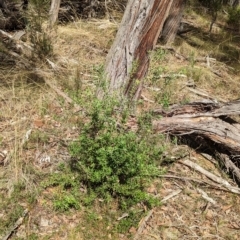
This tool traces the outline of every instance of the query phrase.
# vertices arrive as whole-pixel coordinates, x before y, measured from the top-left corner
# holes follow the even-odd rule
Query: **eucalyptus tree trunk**
[[[52,28],[56,22],[58,18],[58,14],[60,6],[61,0],[51,0],[51,5],[49,13],[49,24],[50,28]]]
[[[181,21],[184,8],[186,1],[187,0],[175,0],[177,1],[173,1],[171,8],[169,12],[169,15],[166,20],[164,24],[164,25],[161,38],[164,44],[171,44],[174,40],[176,36]]]
[[[149,51],[153,50],[156,44],[163,27],[165,21],[169,14],[173,2],[183,0],[129,0],[120,26],[117,35],[108,55],[105,68],[107,79],[111,81],[109,86],[110,94],[116,91],[118,95],[122,93],[135,100],[139,98],[142,88],[143,80],[147,73],[149,65],[149,57],[148,55]]]

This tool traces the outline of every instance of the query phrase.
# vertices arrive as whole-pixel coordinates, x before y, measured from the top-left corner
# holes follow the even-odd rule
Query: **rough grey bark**
[[[56,22],[58,18],[58,14],[60,6],[61,0],[52,0],[51,3],[51,5],[49,13],[49,24],[50,28],[52,28]]]
[[[117,35],[107,58],[105,69],[107,77],[110,81],[110,92],[118,91],[122,88],[122,92],[128,95],[132,98],[136,99],[139,97],[141,90],[142,82],[148,70],[149,62],[148,52],[152,50],[156,44],[164,23],[169,13],[173,0],[143,0],[139,1],[135,0],[129,0],[120,26]]]
[[[183,11],[186,1],[187,0],[177,0],[173,1],[169,14],[164,24],[163,30],[161,35],[161,39],[164,44],[171,44],[174,40],[176,36],[178,30],[182,17]]]

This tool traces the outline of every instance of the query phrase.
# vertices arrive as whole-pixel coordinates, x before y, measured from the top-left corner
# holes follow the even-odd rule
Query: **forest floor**
[[[61,172],[61,166],[69,162],[71,157],[68,148],[69,143],[77,139],[80,131],[79,126],[85,116],[84,110],[88,107],[102,77],[104,62],[117,30],[117,25],[107,20],[92,19],[88,21],[79,21],[58,27],[52,34],[54,51],[54,56],[50,59],[54,64],[54,69],[45,63],[37,67],[41,72],[41,77],[33,71],[21,71],[15,67],[1,66],[0,87],[0,219],[0,238],[5,239],[154,239],[240,239],[240,196],[232,193],[211,181],[207,177],[184,165],[178,160],[189,159],[235,186],[233,180],[219,168],[216,159],[211,161],[195,150],[165,138],[164,158],[169,159],[169,163],[163,166],[166,176],[155,180],[147,190],[151,194],[158,195],[160,200],[172,194],[176,195],[161,203],[161,206],[145,211],[143,215],[120,212],[114,203],[106,207],[99,198],[93,207],[81,206],[57,212],[56,205],[61,209],[68,208],[72,203],[66,199],[60,187],[49,184],[52,174]],[[192,11],[183,18],[191,30],[182,36],[178,36],[174,44],[170,47],[163,46],[159,43],[155,51],[151,52],[151,64],[137,112],[146,111],[160,107],[167,107],[173,104],[182,104],[193,101],[209,99],[221,102],[227,102],[239,98],[240,79],[239,75],[240,48],[239,41],[240,35],[225,29],[220,20],[214,25],[213,32],[209,34],[209,20]],[[61,90],[78,105],[69,104],[55,89]],[[55,88],[45,83],[44,79],[48,79]],[[63,178],[73,177],[67,173],[62,173]],[[84,192],[83,188],[79,187],[79,192]],[[26,211],[26,216],[22,215]]]

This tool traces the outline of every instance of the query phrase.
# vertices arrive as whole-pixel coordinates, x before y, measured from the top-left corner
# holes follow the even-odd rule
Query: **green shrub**
[[[57,196],[54,202],[53,201],[54,209],[62,212],[70,210],[71,208],[78,209],[79,207],[79,201],[72,195],[68,193],[65,194],[67,195],[60,194],[62,195]]]
[[[44,188],[52,187],[56,187],[57,190],[54,196],[53,203],[53,208],[57,211],[63,212],[68,211],[71,209],[79,209],[80,207],[80,200],[79,181],[75,175],[69,168],[70,167],[62,163],[58,166],[58,171],[57,171],[51,175],[48,179],[43,181],[40,185]]]
[[[96,196],[105,199],[118,198],[121,208],[126,208],[139,202],[144,202],[148,205],[156,203],[144,190],[151,178],[158,175],[160,171],[153,162],[159,158],[162,149],[156,149],[155,145],[148,141],[150,136],[129,132],[118,126],[114,116],[115,105],[110,103],[95,101],[92,109],[90,113],[90,122],[84,125],[78,140],[71,144],[70,151],[73,158],[73,168],[77,171],[82,182],[87,186],[89,194],[95,193]]]

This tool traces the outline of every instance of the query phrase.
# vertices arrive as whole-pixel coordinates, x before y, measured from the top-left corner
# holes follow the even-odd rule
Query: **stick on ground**
[[[16,229],[22,224],[24,220],[28,213],[28,209],[25,209],[22,216],[20,217],[12,227],[2,239],[3,240],[8,240]]]

